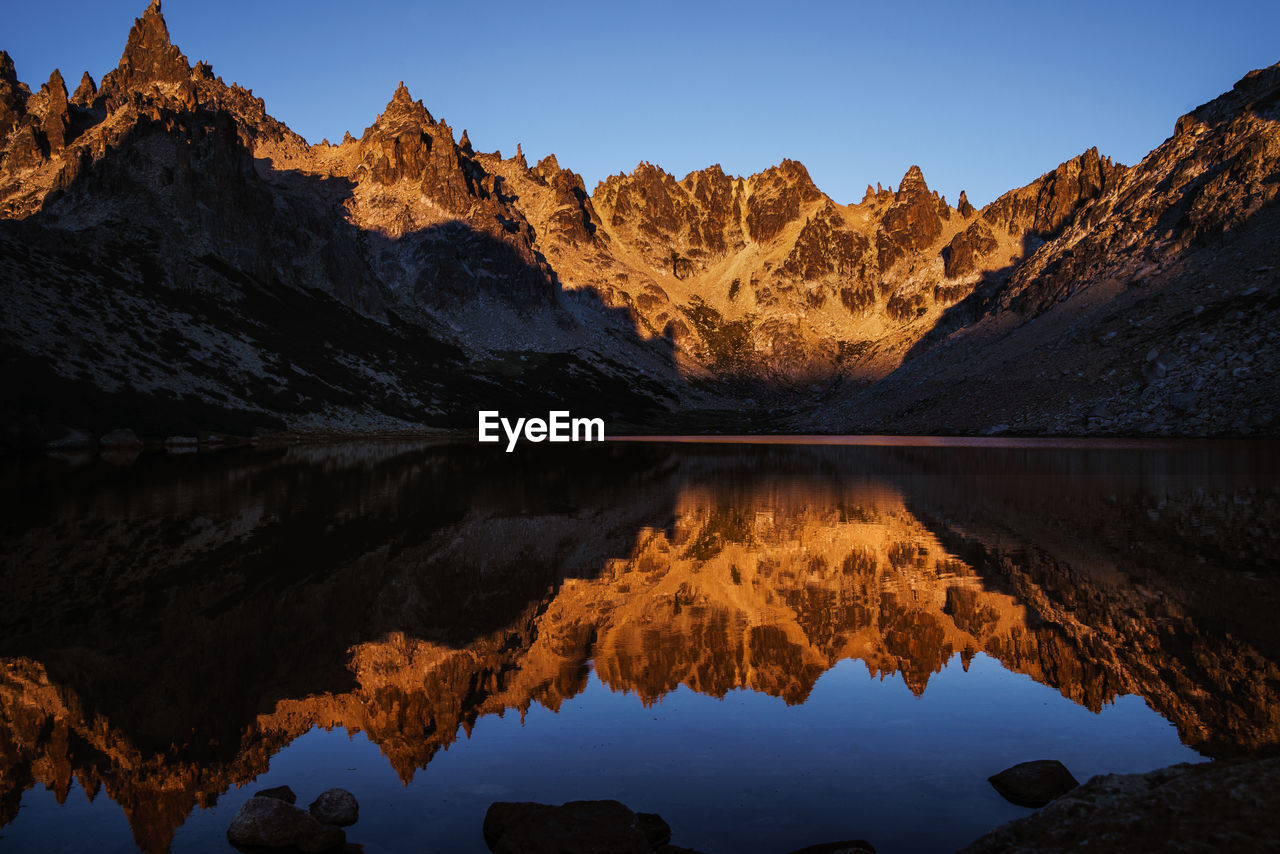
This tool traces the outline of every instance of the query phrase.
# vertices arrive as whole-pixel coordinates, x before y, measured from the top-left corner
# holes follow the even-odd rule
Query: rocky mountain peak
[[[95,82],[89,73],[85,70],[74,93],[71,98],[72,102],[81,107],[88,107],[96,97],[98,92],[98,88]]]
[[[798,161],[784,158],[779,165],[767,170],[754,178],[769,176],[770,178],[779,177],[788,185],[795,188],[802,201],[814,201],[822,196],[804,165]]]
[[[383,112],[375,122],[375,126],[387,126],[405,123],[415,124],[425,129],[433,127],[437,122],[426,108],[421,100],[414,100],[407,86],[401,81]]]
[[[950,212],[943,201],[929,190],[919,166],[913,164],[905,174],[893,199],[892,204],[882,220],[878,236],[878,257],[881,269],[886,270],[908,254],[922,251],[928,247],[942,234],[942,221],[949,218]]]
[[[894,199],[899,202],[921,196],[928,196],[930,192],[921,169],[918,165],[912,165],[905,174]]]
[[[178,83],[191,77],[191,68],[187,59],[177,47],[172,44],[162,12],[159,0],[154,0],[142,16],[135,21],[117,68],[106,75],[102,88],[117,97],[127,91],[143,88],[154,83]]]
[[[975,210],[969,201],[966,193],[963,189],[960,193],[957,205],[957,209],[961,216],[967,219],[975,214]]]
[[[561,168],[554,153],[550,153],[540,160],[535,167],[535,172],[543,175],[544,177],[548,175],[560,172]]]
[[[6,51],[0,50],[0,84],[8,84],[12,86],[16,86],[20,83],[17,78],[15,66],[11,57]]]
[[[68,93],[64,78],[62,76],[59,69],[55,68],[52,72],[49,79],[41,88],[42,93],[56,101],[66,102],[68,98]]]
[[[26,103],[29,96],[29,89],[17,79],[14,63],[8,53],[0,50],[0,142],[8,134],[26,112]]]
[[[42,127],[49,145],[50,153],[58,153],[65,149],[70,129],[70,122],[67,91],[66,85],[58,69],[54,69],[47,83],[42,86],[41,93],[45,100],[45,114]]]
[[[1234,118],[1250,111],[1274,113],[1277,102],[1280,98],[1280,62],[1267,68],[1252,70],[1236,83],[1231,90],[1198,107],[1193,111],[1180,117],[1175,124],[1175,136],[1180,136],[1201,125],[1214,125]]]

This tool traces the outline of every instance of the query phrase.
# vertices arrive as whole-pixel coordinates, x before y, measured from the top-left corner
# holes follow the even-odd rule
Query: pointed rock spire
[[[14,63],[6,51],[0,51],[0,142],[4,139],[26,112],[26,103],[29,96],[29,89],[17,79]]]
[[[111,93],[117,103],[124,92],[147,87],[153,83],[178,83],[189,78],[192,70],[186,58],[177,47],[172,44],[161,10],[160,0],[154,0],[142,16],[136,19],[117,68],[104,77],[102,89]]]
[[[42,127],[49,145],[50,153],[55,154],[65,149],[70,127],[67,90],[59,69],[54,69],[48,82],[42,86],[41,92],[46,98],[46,107]]]
[[[88,108],[97,96],[98,88],[95,82],[89,73],[86,70],[82,75],[81,79],[71,99],[72,102],[79,106]]]
[[[471,141],[470,141],[467,129],[464,128],[460,139],[458,143],[459,148],[467,155],[472,155],[474,152]]]
[[[392,97],[378,121],[384,125],[408,121],[427,127],[437,124],[435,120],[424,106],[420,100],[415,101],[404,82],[400,81]]]
[[[52,72],[48,81],[41,87],[41,91],[56,100],[66,101],[68,97],[66,84],[59,70],[55,68]]]
[[[957,209],[961,216],[967,219],[975,213],[975,210],[969,201],[964,190],[960,192]]]
[[[535,168],[539,172],[545,174],[552,174],[557,173],[562,170],[554,153],[550,153],[540,160]]]
[[[876,190],[869,183],[860,204],[864,204],[874,199],[876,194]]]
[[[929,189],[924,179],[922,171],[918,165],[912,165],[908,170],[900,183],[899,188],[895,196],[895,200],[900,201],[914,198],[921,195],[929,195]]]
[[[518,165],[522,168],[527,169],[528,165],[527,161],[523,152],[521,143],[517,143],[515,159]]]

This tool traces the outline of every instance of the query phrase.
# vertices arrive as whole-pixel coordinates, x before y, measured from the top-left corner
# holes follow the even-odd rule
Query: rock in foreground
[[[1271,851],[1280,837],[1280,757],[1258,760],[1178,765],[1144,774],[1098,776],[1032,815],[1001,826],[964,849],[964,854],[985,854],[999,852],[1151,851]]]
[[[1077,787],[1079,783],[1064,765],[1056,760],[1036,760],[1018,764],[1002,771],[988,779],[994,788],[1009,801],[1020,806],[1039,808]]]
[[[358,803],[355,797],[349,792],[340,788],[333,788],[322,793],[310,804],[309,809],[312,816],[322,824],[340,826],[347,826],[355,823],[358,819]]]
[[[876,854],[876,849],[869,841],[858,839],[824,843],[813,845],[791,852],[791,854]]]
[[[239,810],[227,832],[227,838],[233,845],[252,848],[294,848],[307,854],[319,854],[340,849],[345,843],[345,834],[340,828],[321,824],[311,814],[275,797],[250,797]]]
[[[291,805],[296,804],[296,795],[288,785],[283,785],[262,790],[255,793],[254,797],[261,797],[272,798],[283,801]]]
[[[650,854],[657,851],[666,854],[685,850],[669,846],[670,828],[659,816],[652,814],[637,814],[618,801],[576,801],[557,806],[526,802],[495,802],[487,811],[483,827],[485,840],[493,854]]]

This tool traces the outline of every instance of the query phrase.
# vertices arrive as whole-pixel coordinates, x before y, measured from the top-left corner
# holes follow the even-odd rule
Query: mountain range
[[[609,419],[611,432],[714,431],[1072,435],[1254,435],[1279,431],[1280,65],[1248,73],[1231,91],[1176,120],[1171,137],[1132,167],[1090,149],[978,210],[961,194],[952,205],[912,165],[896,188],[869,186],[858,204],[839,204],[817,188],[803,165],[790,160],[744,179],[712,166],[679,179],[649,162],[588,188],[552,155],[530,165],[522,153],[481,152],[401,85],[361,136],[310,144],[268,113],[264,101],[173,46],[157,0],[135,22],[118,65],[97,84],[86,71],[72,93],[58,70],[38,90],[20,82],[9,55],[0,51],[0,354],[5,370],[4,442],[12,447],[73,444],[121,427],[148,436],[473,428],[477,408],[540,413],[556,407]]]

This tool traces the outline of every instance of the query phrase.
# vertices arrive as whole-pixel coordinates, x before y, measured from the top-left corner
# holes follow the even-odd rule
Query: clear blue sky
[[[1280,61],[1280,1],[1247,2],[901,3],[832,2],[571,2],[561,3],[230,0],[164,0],[171,36],[192,62],[204,58],[226,82],[238,82],[265,98],[268,110],[311,141],[360,133],[388,101],[398,80],[480,149],[511,154],[519,141],[531,161],[551,152],[593,185],[646,159],[677,175],[718,162],[730,173],[751,174],[789,157],[805,163],[819,187],[841,203],[859,200],[867,183],[896,184],[912,162],[953,203],[962,188],[978,206],[1092,146],[1126,163],[1134,163],[1171,133],[1177,116],[1230,88],[1246,71]],[[42,0],[6,8],[0,46],[13,56],[20,77],[35,88],[58,66],[72,88],[85,68],[97,79],[116,64],[133,20],[147,0]]]

